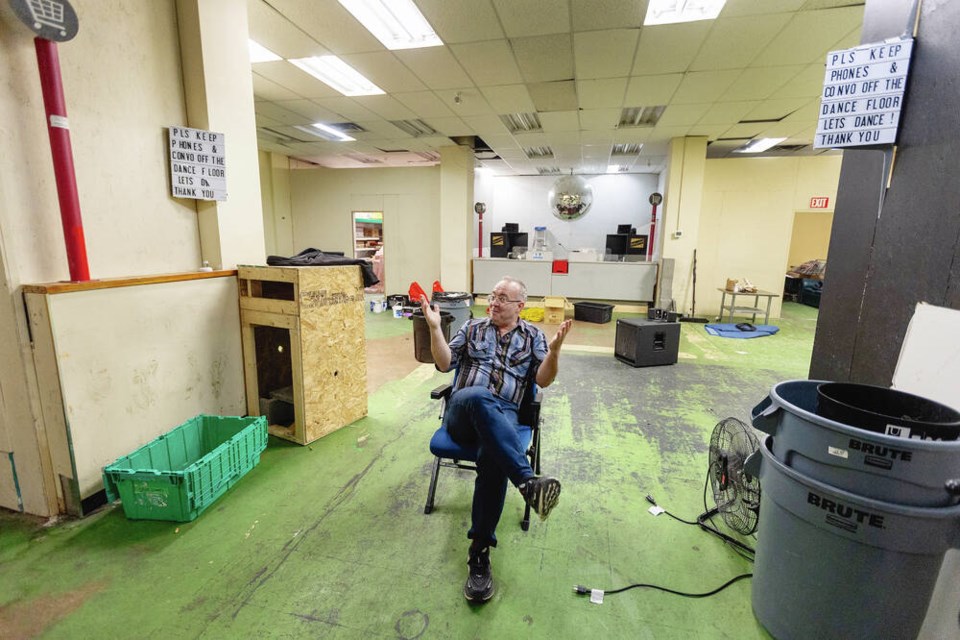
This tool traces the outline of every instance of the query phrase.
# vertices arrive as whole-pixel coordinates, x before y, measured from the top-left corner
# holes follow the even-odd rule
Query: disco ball
[[[576,220],[584,216],[593,202],[593,188],[580,176],[569,175],[559,178],[554,184],[548,195],[548,199],[551,210],[555,217],[562,220]]]

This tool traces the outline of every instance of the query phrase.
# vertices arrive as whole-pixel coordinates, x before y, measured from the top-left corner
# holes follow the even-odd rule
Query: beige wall
[[[81,24],[77,37],[58,46],[91,277],[97,279],[195,270],[202,264],[196,202],[170,197],[167,127],[174,125],[208,128],[227,133],[227,181],[232,204],[218,223],[219,253],[262,259],[263,245],[250,70],[246,62],[246,3],[242,0],[180,0],[181,9],[200,17],[194,31],[203,41],[204,59],[190,61],[187,76],[198,73],[196,65],[204,65],[201,92],[213,92],[230,107],[221,109],[208,101],[207,122],[189,121],[181,51],[183,23],[174,0],[130,3],[124,0],[73,0]],[[33,360],[20,288],[22,284],[63,280],[69,278],[32,33],[0,10],[0,260],[0,431],[0,505],[13,508],[9,454],[13,453],[25,512],[47,515],[57,512],[56,493],[42,483],[42,468],[49,468]],[[120,398],[133,393],[130,380],[115,378],[110,393]],[[179,335],[171,330],[168,346],[177,346]]]
[[[295,169],[290,172],[290,184],[294,253],[310,247],[330,251],[342,251],[347,256],[353,256],[353,235],[352,212],[356,210],[384,211],[385,275],[387,293],[405,293],[412,281],[418,281],[428,292],[430,283],[440,278],[440,167],[421,168],[347,169]]]
[[[797,266],[807,261],[817,259],[826,259],[828,250],[833,218],[833,211],[799,211],[795,213],[787,266]]]
[[[840,168],[841,156],[707,160],[706,165],[699,233],[697,299],[698,315],[712,317],[718,314],[721,295],[716,288],[723,287],[727,278],[747,278],[760,289],[782,292],[795,212],[809,210],[810,197],[825,196],[835,201]],[[780,314],[780,299],[776,298],[771,311],[772,318]]]

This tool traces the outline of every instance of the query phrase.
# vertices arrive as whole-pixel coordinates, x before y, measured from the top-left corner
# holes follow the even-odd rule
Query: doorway
[[[380,282],[364,290],[368,293],[383,293],[385,289],[383,219],[383,211],[354,211],[352,215],[354,244],[354,257],[371,261],[375,275],[379,278]]]

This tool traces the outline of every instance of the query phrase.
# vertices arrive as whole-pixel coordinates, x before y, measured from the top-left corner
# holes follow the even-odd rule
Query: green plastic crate
[[[198,415],[103,469],[103,477],[107,496],[110,501],[120,498],[126,516],[130,519],[144,519],[186,522],[193,520],[258,463],[267,443],[267,422],[265,417],[233,417]]]

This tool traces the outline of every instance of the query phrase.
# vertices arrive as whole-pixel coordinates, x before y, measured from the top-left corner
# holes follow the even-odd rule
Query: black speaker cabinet
[[[615,343],[615,358],[634,367],[665,365],[676,363],[678,359],[680,324],[675,322],[654,321],[636,318],[617,320]]]

